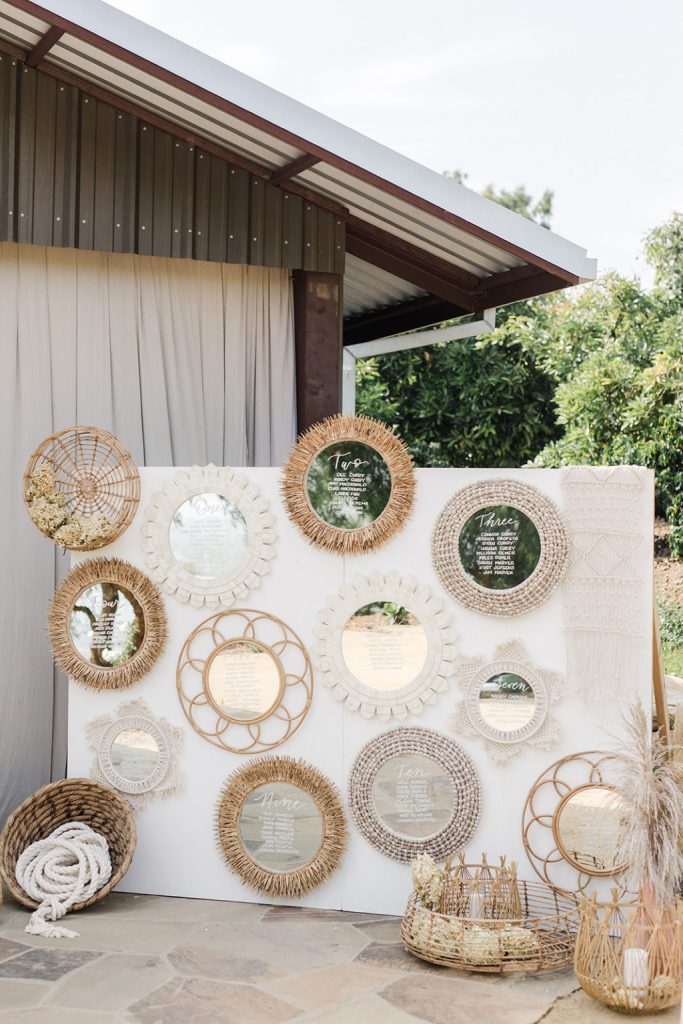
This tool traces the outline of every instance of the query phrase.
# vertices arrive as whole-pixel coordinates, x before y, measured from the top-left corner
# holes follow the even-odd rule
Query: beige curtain
[[[296,431],[292,288],[287,271],[184,260],[78,251],[0,243],[0,404],[2,505],[0,511],[1,577],[0,588],[0,820],[30,792],[64,772],[66,753],[66,688],[55,675],[45,633],[46,608],[56,582],[68,569],[68,561],[31,525],[21,502],[21,475],[27,457],[41,439],[56,430],[81,422],[111,429],[144,465],[276,465],[282,463]]]

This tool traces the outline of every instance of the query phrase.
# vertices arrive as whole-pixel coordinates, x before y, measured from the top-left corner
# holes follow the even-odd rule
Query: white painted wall
[[[520,477],[560,504],[560,471],[551,470],[483,470],[433,469],[417,470],[416,506],[407,527],[378,551],[347,559],[313,549],[289,522],[279,498],[279,469],[245,469],[268,497],[277,520],[278,552],[259,589],[251,594],[247,606],[271,612],[286,621],[311,649],[316,615],[343,581],[376,569],[411,574],[445,596],[457,629],[459,650],[466,655],[491,655],[497,642],[519,636],[540,665],[564,672],[561,588],[542,607],[513,619],[497,619],[466,610],[442,592],[431,564],[429,536],[439,511],[456,490],[483,478]],[[89,776],[92,759],[83,726],[98,715],[114,711],[124,699],[143,697],[155,712],[184,728],[183,790],[173,798],[154,801],[138,815],[138,844],[131,868],[119,887],[121,891],[254,902],[261,898],[228,871],[214,840],[215,809],[222,783],[245,758],[217,749],[194,732],[185,719],[176,693],[175,672],[178,655],[186,636],[209,614],[165,597],[169,626],[169,645],[151,673],[128,690],[97,693],[70,683],[69,732],[69,776]],[[477,741],[457,738],[476,763],[481,778],[483,814],[468,853],[504,854],[519,863],[520,877],[534,878],[521,842],[521,815],[529,787],[551,762],[569,752],[613,746],[621,711],[618,707],[585,706],[569,695],[555,709],[561,728],[560,742],[549,752],[526,749],[504,768],[494,764]],[[349,820],[349,842],[340,869],[321,887],[291,904],[401,915],[410,889],[409,868],[385,857],[369,845]],[[346,785],[353,760],[365,741],[390,728],[352,713],[334,701],[321,682],[316,687],[308,716],[292,740],[274,752],[307,758],[338,785],[346,802]],[[448,719],[460,696],[455,687],[419,716],[411,716],[404,723],[448,732]],[[141,510],[131,528],[101,554],[123,558],[145,570],[140,538]],[[643,580],[651,580],[653,481],[643,496]],[[177,471],[170,468],[142,468],[142,509],[152,494]],[[643,643],[640,696],[648,709],[651,673],[650,634]],[[88,556],[74,554],[74,563]]]

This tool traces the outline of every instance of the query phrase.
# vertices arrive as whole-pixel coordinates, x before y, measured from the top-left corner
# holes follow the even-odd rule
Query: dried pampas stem
[[[667,905],[672,903],[683,872],[683,855],[679,847],[679,837],[683,828],[683,792],[679,786],[680,767],[670,759],[666,747],[652,734],[646,714],[640,704],[633,704],[625,716],[625,741],[617,758],[617,792],[623,804],[624,812],[617,842],[618,860],[629,865],[628,871],[631,884],[636,888],[653,892],[658,902]]]

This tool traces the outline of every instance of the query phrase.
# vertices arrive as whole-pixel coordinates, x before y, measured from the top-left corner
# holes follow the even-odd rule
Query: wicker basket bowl
[[[680,1003],[683,982],[683,903],[678,900],[675,906],[664,907],[637,901],[628,903],[619,900],[619,893],[614,889],[611,902],[599,902],[594,894],[590,900],[582,900],[574,966],[579,983],[588,995],[614,1010],[632,1014],[653,1013]]]
[[[407,950],[422,959],[434,964],[468,971],[489,973],[540,972],[561,969],[572,963],[578,926],[578,900],[570,893],[559,893],[542,882],[530,882],[517,879],[515,865],[506,868],[503,857],[499,865],[489,865],[484,859],[481,864],[447,863],[444,869],[444,883],[438,910],[426,909],[416,891],[411,894],[402,923],[402,937]]]
[[[77,550],[94,550],[112,542],[130,525],[136,513],[140,498],[140,481],[138,469],[131,455],[110,432],[94,426],[75,426],[46,437],[30,456],[23,475],[23,497],[29,516],[40,531],[59,546]],[[92,523],[98,521],[97,529],[84,530],[77,539],[70,539],[84,519]],[[67,536],[59,537],[60,529]]]
[[[112,875],[108,882],[89,899],[73,905],[73,910],[78,910],[97,902],[109,893],[125,874],[130,865],[136,844],[136,828],[132,811],[128,803],[113,789],[101,783],[85,779],[75,778],[54,782],[42,788],[29,797],[9,816],[0,835],[0,875],[7,889],[18,902],[33,909],[38,906],[19,885],[15,876],[15,867],[20,854],[33,842],[45,838],[57,827],[69,821],[85,822],[105,837],[108,844],[112,867]]]

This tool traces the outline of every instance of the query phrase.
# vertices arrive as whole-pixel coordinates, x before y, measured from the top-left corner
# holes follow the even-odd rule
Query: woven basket
[[[46,437],[30,456],[23,475],[23,498],[28,511],[31,516],[31,501],[30,490],[34,474],[42,467],[47,467],[55,474],[54,490],[65,499],[64,509],[65,515],[83,517],[106,516],[111,524],[105,535],[74,544],[57,538],[36,523],[43,534],[61,547],[80,550],[94,550],[112,542],[130,525],[136,513],[140,498],[140,483],[139,472],[131,454],[124,448],[113,434],[101,428],[90,426],[75,426]]]
[[[611,902],[599,902],[595,896],[581,902],[579,931],[576,946],[575,971],[580,984],[587,994],[610,1008],[626,1013],[637,1014],[663,1010],[680,1002],[683,983],[683,903],[678,900],[675,906],[663,907],[637,901],[629,903],[619,901],[617,890],[613,890]]]
[[[123,877],[128,869],[136,846],[136,827],[130,806],[115,790],[101,783],[85,779],[74,778],[55,782],[43,787],[28,798],[9,816],[0,835],[0,875],[5,885],[14,898],[23,905],[35,909],[39,904],[28,897],[16,880],[15,869],[19,856],[31,843],[45,838],[60,825],[70,821],[85,822],[105,837],[108,844],[112,867],[112,875],[108,882],[89,899],[74,905],[71,909],[78,910],[93,904],[106,896]]]
[[[453,865],[446,861],[444,885],[438,912],[425,908],[414,891],[410,897],[402,923],[402,936],[406,949],[419,958],[438,965],[469,971],[489,973],[538,972],[561,969],[572,963],[578,925],[578,902],[572,894],[559,893],[543,883],[518,880],[514,864],[507,868],[502,858],[499,865],[461,863]]]

